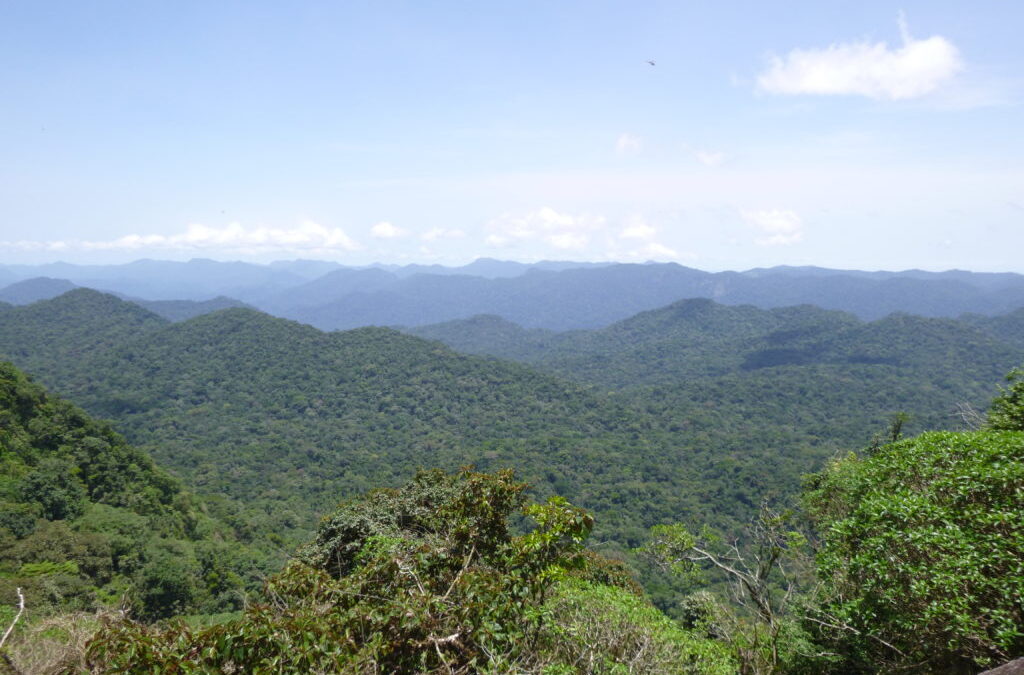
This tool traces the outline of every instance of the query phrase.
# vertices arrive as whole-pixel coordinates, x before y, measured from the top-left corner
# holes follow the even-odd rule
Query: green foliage
[[[591,517],[557,496],[542,504],[526,504],[523,485],[508,471],[486,474],[465,470],[458,473],[422,472],[402,489],[381,489],[345,503],[322,523],[314,540],[266,587],[267,604],[250,606],[240,619],[196,630],[179,623],[160,628],[122,622],[109,624],[88,647],[92,671],[147,672],[290,672],[549,673],[570,672],[711,673],[728,672],[728,656],[712,642],[677,628],[631,590],[583,581],[593,554],[581,555],[583,543],[593,524]],[[533,521],[532,530],[514,535],[509,520],[519,514]],[[579,670],[579,659],[593,660],[591,670]]]
[[[155,467],[148,455],[130,446],[106,424],[92,420],[80,409],[47,393],[8,363],[0,364],[0,602],[9,602],[18,587],[24,588],[31,622],[56,611],[97,609],[105,605],[126,603],[141,617],[153,619],[188,610],[214,611],[236,609],[244,592],[258,588],[260,576],[268,568],[267,561],[236,545],[213,545],[210,539],[230,536],[230,529],[202,514],[201,507],[174,479]],[[203,570],[217,568],[217,578],[203,576]]]
[[[1024,432],[982,431],[970,433],[930,433],[888,445],[864,460],[853,455],[835,461],[823,473],[810,480],[806,504],[822,538],[818,559],[819,572],[829,594],[821,612],[833,630],[823,632],[845,656],[850,668],[896,667],[921,672],[948,672],[999,663],[1024,651],[1024,570],[1020,567],[1024,545]]]
[[[551,667],[544,673],[614,675],[632,673],[662,673],[667,674],[700,673],[728,675],[737,671],[737,666],[725,645],[697,632],[682,629],[641,598],[623,589],[574,580],[560,584],[544,608],[550,615],[537,647],[544,656],[559,664],[566,664],[563,672]]]
[[[56,562],[46,561],[35,563],[26,563],[22,565],[18,573],[22,576],[28,577],[32,577],[55,574],[77,575],[79,572],[79,567],[74,561],[66,560],[58,563]]]
[[[792,529],[793,513],[775,511],[763,503],[761,509],[743,534],[743,545],[737,540],[729,542],[706,526],[696,535],[679,524],[652,527],[652,539],[641,551],[692,584],[698,583],[703,572],[710,571],[726,579],[733,588],[734,610],[726,609],[706,600],[691,604],[692,624],[712,627],[723,638],[743,673],[800,672],[809,652],[810,637],[801,626],[792,606],[795,594],[808,572],[807,540],[801,532]]]
[[[992,429],[1024,431],[1024,369],[1014,369],[1005,377],[1009,384],[992,402],[988,415],[988,424]]]
[[[783,504],[797,495],[800,475],[821,465],[841,447],[861,447],[900,409],[911,414],[905,433],[949,425],[955,403],[981,401],[1010,363],[1020,363],[1020,345],[986,324],[896,315],[867,324],[845,314],[805,306],[765,311],[746,306],[725,307],[706,300],[680,302],[600,330],[554,335],[481,320],[477,346],[494,341],[514,355],[577,385],[512,364],[460,356],[440,346],[380,328],[329,334],[247,310],[231,309],[174,325],[110,296],[77,290],[52,302],[7,310],[0,322],[0,348],[97,414],[113,417],[130,438],[206,497],[202,503],[184,496],[158,471],[141,484],[131,467],[150,475],[143,462],[103,462],[122,455],[107,438],[70,444],[89,500],[140,515],[165,538],[212,542],[219,537],[260,547],[260,554],[233,556],[236,546],[190,546],[188,569],[197,571],[189,612],[238,609],[261,557],[275,559],[307,537],[336,497],[359,494],[372,486],[401,484],[425,464],[449,470],[471,462],[485,471],[510,466],[533,485],[531,499],[560,494],[596,514],[601,549],[643,571],[644,584],[661,609],[673,609],[684,595],[679,579],[628,557],[653,524],[681,519],[692,531],[704,523],[732,538],[766,495]],[[22,533],[30,532],[44,507],[23,501],[17,486],[40,464],[40,439],[59,449],[43,425],[31,432],[17,426],[11,434],[0,424],[0,441],[12,450],[1,457],[0,518]],[[154,547],[132,541],[123,527],[106,531],[115,579],[139,574]],[[115,583],[100,589],[104,598],[124,589]],[[95,511],[89,506],[73,521],[75,525]]]
[[[48,520],[59,520],[74,519],[83,513],[86,503],[86,489],[75,475],[77,468],[70,461],[54,458],[46,458],[35,469],[21,480],[19,487],[19,495],[22,502],[33,503],[39,505],[41,515]]]

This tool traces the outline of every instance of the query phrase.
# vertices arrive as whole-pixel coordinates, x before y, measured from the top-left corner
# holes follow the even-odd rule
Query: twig
[[[9,626],[0,641],[0,647],[1,649],[10,635],[23,612],[25,607],[25,600],[20,586],[17,590],[17,594],[19,598],[19,608],[17,613]]]
[[[805,614],[803,618],[826,627],[831,628],[850,631],[859,636],[870,638],[891,649],[902,657],[906,658],[906,654],[896,647],[888,642],[870,633],[865,633],[841,621],[837,624],[832,623],[820,620]]]

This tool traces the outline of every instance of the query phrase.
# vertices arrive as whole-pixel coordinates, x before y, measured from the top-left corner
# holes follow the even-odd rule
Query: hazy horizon
[[[479,262],[509,263],[530,266],[544,264],[563,265],[605,265],[628,264],[650,265],[657,264],[674,264],[708,273],[731,272],[746,272],[762,269],[789,268],[815,268],[824,270],[875,273],[898,273],[918,271],[930,273],[961,272],[988,274],[1023,274],[1012,270],[985,270],[961,268],[932,269],[919,267],[895,268],[842,268],[811,264],[801,265],[781,264],[749,267],[712,268],[676,261],[646,260],[642,261],[576,260],[568,260],[551,258],[528,260],[521,260],[483,256],[460,262],[445,263],[404,261],[400,262],[375,261],[367,264],[351,264],[323,258],[284,258],[271,260],[219,259],[196,256],[188,259],[154,258],[149,257],[114,263],[102,263],[94,262],[78,263],[59,259],[41,263],[16,263],[0,262],[0,268],[8,269],[21,267],[30,268],[66,265],[81,267],[127,266],[144,262],[167,263],[209,262],[229,264],[240,263],[267,267],[297,263],[324,263],[352,269],[387,268],[402,268],[410,266],[436,266],[451,269],[466,267]]]

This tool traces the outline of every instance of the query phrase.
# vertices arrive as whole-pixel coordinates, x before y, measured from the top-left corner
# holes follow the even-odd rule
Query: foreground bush
[[[429,673],[722,672],[722,658],[711,645],[674,628],[632,590],[621,570],[581,551],[592,524],[592,517],[556,496],[543,505],[526,505],[524,484],[515,482],[510,471],[487,475],[466,470],[452,476],[439,471],[423,472],[401,490],[377,490],[343,505],[322,523],[315,538],[266,588],[266,603],[249,608],[241,619],[201,630],[178,623],[156,628],[127,622],[109,623],[87,649],[92,672],[234,672]],[[536,524],[530,533],[514,536],[508,521],[520,512]]]
[[[847,672],[897,668],[914,672],[973,672],[1024,653],[1024,460],[1024,432],[982,431],[969,433],[934,432],[888,445],[866,459],[850,456],[835,462],[811,483],[806,503],[823,539],[817,566],[829,596],[818,625],[846,659]]]
[[[646,673],[710,673],[729,675],[738,671],[726,645],[682,628],[640,597],[622,588],[594,584],[579,580],[568,580],[558,586],[546,607],[550,613],[550,618],[542,634],[541,644],[544,659],[553,665],[545,673],[583,674]]]

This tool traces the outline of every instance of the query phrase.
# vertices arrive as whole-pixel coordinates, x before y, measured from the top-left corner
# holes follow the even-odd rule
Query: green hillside
[[[924,318],[900,314],[865,323],[848,314],[805,306],[763,310],[750,306],[727,306],[696,298],[640,314],[600,330],[538,334],[504,322],[480,318],[409,330],[473,352],[522,361],[544,371],[619,394],[674,425],[704,410],[716,420],[712,425],[724,428],[756,419],[769,437],[774,426],[794,427],[800,419],[808,433],[822,432],[840,443],[855,444],[863,441],[863,430],[884,424],[885,416],[899,410],[913,415],[916,429],[948,427],[960,402],[982,407],[1003,374],[1024,359],[1024,346],[1012,340],[1015,315],[966,321]]]
[[[170,321],[181,321],[224,309],[239,307],[246,307],[245,303],[225,296],[219,296],[205,301],[185,300],[150,300],[130,299],[136,304]]]
[[[21,368],[35,375],[42,376],[46,384],[57,385],[71,377],[71,372],[82,372],[81,360],[101,351],[163,326],[168,321],[134,304],[122,301],[113,296],[89,289],[79,288],[52,299],[10,309],[0,322],[0,356],[15,363]]]
[[[115,419],[122,431],[200,493],[243,499],[257,528],[280,532],[289,542],[303,539],[317,516],[344,496],[404,481],[420,467],[456,468],[470,462],[483,469],[513,467],[543,495],[557,491],[600,513],[598,532],[636,541],[652,519],[686,511],[693,494],[691,468],[655,420],[552,377],[515,364],[458,355],[445,347],[382,328],[331,334],[248,310],[227,310],[180,323],[131,327],[138,309],[108,297],[111,308],[103,331],[87,316],[77,340],[97,346],[72,362],[34,360],[39,378],[60,388],[93,413]],[[65,333],[26,323],[15,336],[29,344],[67,341]],[[0,351],[18,358],[28,350],[10,342],[0,344]],[[652,495],[654,507],[635,508],[640,495]],[[109,334],[119,334],[122,343],[109,346],[100,339]],[[49,354],[68,349],[48,346]],[[94,310],[92,295],[83,297]]]
[[[1023,360],[1021,351],[963,322],[896,315],[868,324],[846,314],[805,306],[772,310],[722,306],[706,300],[683,301],[597,331],[556,334],[512,330],[493,318],[476,322],[487,334],[499,335],[509,344],[524,336],[531,366],[458,354],[439,344],[378,327],[331,333],[245,309],[228,309],[172,325],[128,303],[85,290],[7,312],[0,321],[0,350],[94,414],[116,420],[119,429],[197,492],[240,533],[286,549],[309,536],[315,521],[338,500],[376,486],[401,484],[423,466],[454,470],[469,462],[486,471],[512,466],[540,498],[558,493],[596,514],[595,539],[605,552],[624,551],[643,542],[648,526],[677,519],[737,531],[765,496],[786,502],[799,492],[800,475],[818,469],[840,449],[867,446],[898,411],[911,415],[905,430],[958,428],[957,405],[965,401],[981,409],[1006,371]],[[655,594],[669,591],[651,581]]]
[[[867,446],[898,412],[907,413],[906,432],[961,428],[963,405],[982,410],[1006,372],[1024,360],[1024,350],[993,330],[950,319],[931,319],[898,314],[867,323],[847,314],[803,305],[766,311],[749,306],[727,306],[696,298],[640,314],[600,330],[539,334],[488,316],[409,330],[479,353],[519,360],[540,369],[611,394],[615,400],[651,417],[689,461],[688,470],[700,476],[701,509],[710,514],[737,513],[737,502],[752,510],[761,497],[796,494],[801,474],[814,470],[839,450]],[[1006,318],[983,319],[1002,326]]]
[[[53,611],[89,610],[106,605],[129,607],[135,616],[154,618],[185,612],[215,612],[240,608],[246,593],[258,587],[259,576],[272,566],[264,556],[239,545],[231,529],[207,516],[205,505],[183,490],[179,482],[155,466],[147,454],[127,444],[108,424],[95,421],[71,403],[50,395],[7,362],[0,362],[0,596],[12,598],[16,587],[23,590],[31,616],[39,617]]]

